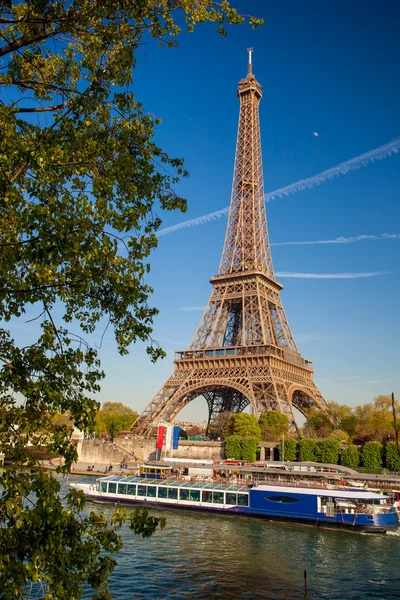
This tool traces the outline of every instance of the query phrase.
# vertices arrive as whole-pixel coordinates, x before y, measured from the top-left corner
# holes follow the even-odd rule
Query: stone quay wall
[[[115,438],[114,444],[109,443],[105,443],[101,440],[85,440],[77,442],[78,461],[96,464],[110,463],[119,463],[124,459],[128,461],[135,458],[141,461],[152,460],[156,460],[156,440],[137,437],[127,439]],[[178,449],[168,453],[168,457],[177,458],[195,459],[200,461],[205,460],[221,460],[225,458],[223,442],[207,442],[199,441],[181,440]],[[163,458],[165,454],[163,451]]]

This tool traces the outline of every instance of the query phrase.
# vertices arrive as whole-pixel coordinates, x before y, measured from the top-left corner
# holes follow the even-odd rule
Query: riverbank
[[[131,464],[126,468],[121,469],[120,464],[111,464],[112,468],[110,472],[109,467],[111,463],[95,463],[97,464],[79,461],[71,465],[70,475],[83,475],[91,477],[100,477],[114,474],[123,475],[136,475],[139,470],[139,463],[135,464]],[[47,471],[55,471],[60,466],[60,462],[56,459],[51,461],[43,461],[41,468]]]

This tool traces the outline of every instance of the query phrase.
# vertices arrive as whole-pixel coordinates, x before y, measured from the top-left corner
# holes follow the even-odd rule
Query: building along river
[[[348,533],[344,531],[326,531],[304,526],[269,522],[265,520],[169,510],[154,510],[155,514],[163,514],[167,519],[167,527],[149,539],[136,538],[129,530],[123,528],[124,548],[117,557],[118,564],[111,578],[110,590],[114,599],[122,600],[139,599],[180,599],[197,598],[201,600],[242,598],[251,600],[264,599],[302,599],[304,591],[303,571],[307,569],[309,600],[368,600],[385,600],[400,599],[400,530],[385,535]],[[111,516],[114,507],[96,505],[97,510],[101,509]],[[82,476],[79,481],[93,483],[93,478]],[[67,484],[65,479],[62,485],[66,492]],[[72,477],[70,481],[77,481],[78,477]]]

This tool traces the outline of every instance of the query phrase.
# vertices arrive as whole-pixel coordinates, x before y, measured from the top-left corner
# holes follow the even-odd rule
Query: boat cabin
[[[145,464],[140,466],[140,475],[142,478],[155,479],[164,479],[171,476],[172,467],[168,465],[166,466],[152,465],[154,464],[148,465]]]
[[[148,478],[129,478],[116,476],[99,479],[98,482],[100,495],[110,499],[114,498],[120,501],[131,501],[135,500],[142,501],[148,500],[154,502],[159,501],[165,503],[202,506],[210,508],[225,508],[237,506],[249,507],[249,487],[237,485],[228,486],[221,484],[194,482],[182,482],[171,479],[149,482]]]

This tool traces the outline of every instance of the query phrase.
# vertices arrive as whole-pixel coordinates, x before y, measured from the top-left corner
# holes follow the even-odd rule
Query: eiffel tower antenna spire
[[[252,71],[252,49],[249,49],[248,72],[246,78],[239,81],[238,92],[240,111],[230,209],[223,251],[217,275],[211,278],[212,292],[202,318],[188,350],[176,352],[173,374],[144,410],[133,427],[138,434],[151,434],[152,423],[162,420],[171,422],[184,406],[199,396],[203,396],[208,404],[210,422],[218,414],[224,412],[240,412],[250,404],[256,417],[268,410],[277,410],[287,415],[291,424],[295,426],[294,407],[304,414],[311,406],[326,411],[327,405],[313,381],[312,363],[299,353],[287,320],[280,296],[283,287],[275,278],[268,235],[264,193],[259,112],[262,90]]]
[[[249,48],[247,49],[248,53],[248,75],[251,75],[252,73],[252,58],[253,48]]]

